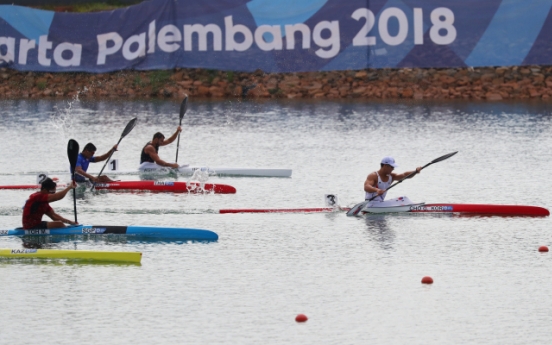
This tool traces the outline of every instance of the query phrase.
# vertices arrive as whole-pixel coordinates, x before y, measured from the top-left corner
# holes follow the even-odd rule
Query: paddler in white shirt
[[[394,181],[398,181],[415,172],[413,171],[409,171],[399,174],[393,172],[394,169],[398,167],[393,157],[387,156],[382,159],[379,170],[369,174],[364,184],[365,200],[369,200],[374,197],[373,202],[383,202],[387,193],[387,189],[391,186]],[[420,174],[422,167],[417,167],[415,171]]]
[[[178,126],[176,131],[172,136],[165,140],[164,135],[160,132],[155,133],[153,137],[152,141],[147,143],[142,150],[140,160],[141,168],[144,167],[144,163],[154,163],[160,166],[174,168],[176,169],[180,166],[176,163],[169,163],[161,159],[158,154],[159,147],[167,145],[175,141],[179,133],[182,131],[181,126]]]

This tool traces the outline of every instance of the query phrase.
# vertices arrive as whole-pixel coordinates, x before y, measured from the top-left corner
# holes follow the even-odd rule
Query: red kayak
[[[205,183],[203,186],[197,182],[189,182],[191,183],[184,182],[162,181],[118,181],[120,182],[104,183],[97,183],[95,188],[99,190],[130,190],[134,191],[137,190],[141,191],[160,192],[187,193],[194,193],[213,192],[219,194],[232,194],[236,193],[235,187],[229,185]]]
[[[409,212],[416,213],[453,213],[468,214],[491,215],[520,216],[549,216],[550,214],[549,210],[541,207],[524,205],[508,205],[486,204],[451,204],[439,203],[437,204],[427,204],[411,207]]]
[[[465,215],[486,215],[509,216],[527,216],[542,217],[549,216],[550,212],[545,208],[535,206],[519,205],[474,204],[447,204],[443,203],[433,204],[422,204],[408,205],[390,207],[366,208],[362,209],[362,214],[371,213],[441,213]],[[327,207],[323,208],[299,208],[277,209],[222,209],[218,212],[222,214],[235,213],[320,213],[344,211],[348,211],[350,208],[334,208]]]
[[[220,209],[219,212],[220,214],[235,213],[324,213],[340,211],[345,210],[349,210],[342,208],[337,209],[328,207],[323,208],[299,208],[277,209]]]
[[[138,191],[161,192],[184,193],[205,193],[228,194],[232,194],[236,193],[235,187],[223,184],[215,184],[207,183],[202,186],[199,182],[192,182],[156,181],[116,181],[118,182],[106,183],[97,183],[95,187],[98,190],[123,191]],[[40,185],[35,184],[33,185],[18,185],[0,186],[0,189],[39,189]],[[67,184],[58,184],[58,187],[64,188]]]

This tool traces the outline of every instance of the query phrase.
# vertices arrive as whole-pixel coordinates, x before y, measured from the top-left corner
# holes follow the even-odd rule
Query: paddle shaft
[[[187,103],[188,97],[187,94],[181,104],[180,108],[179,119],[179,128],[182,124],[182,120],[186,112],[187,108]],[[180,138],[180,134],[181,132],[178,133],[177,146],[175,162],[177,163],[178,161],[178,157]]]
[[[129,133],[130,133],[136,124],[137,118],[134,118],[128,122],[120,137],[120,138],[117,143],[116,146],[118,146],[124,137]],[[98,173],[98,178],[100,178],[103,171],[107,165],[111,157],[115,151],[114,149],[110,154],[106,160],[106,161],[99,174]],[[95,187],[95,181],[91,188],[91,192]]]
[[[180,144],[180,133],[179,131],[177,142],[177,146],[175,162],[177,163],[178,162],[179,142]],[[181,117],[179,122],[179,126],[181,126],[182,122],[182,117]]]
[[[110,154],[106,160],[105,164],[104,165],[100,171],[98,175],[98,179],[100,177],[103,171],[107,165],[111,157],[115,151],[114,149]],[[123,137],[122,135],[116,145],[117,147],[121,141],[122,141]]]

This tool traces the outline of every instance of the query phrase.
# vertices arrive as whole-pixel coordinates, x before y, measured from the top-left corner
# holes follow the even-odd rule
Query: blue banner
[[[529,65],[552,65],[552,0],[315,0],[150,0],[137,5],[112,11],[93,13],[61,13],[0,4],[0,66],[23,71],[67,72],[71,71],[104,72],[128,69],[141,70],[183,68],[202,68],[219,70],[281,72],[320,71],[377,68],[431,67],[436,68]]]

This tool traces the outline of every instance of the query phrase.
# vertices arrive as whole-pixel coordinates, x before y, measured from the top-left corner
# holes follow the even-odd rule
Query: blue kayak
[[[157,227],[155,226],[122,226],[88,225],[78,225],[76,226],[69,226],[64,228],[48,229],[38,229],[26,230],[19,228],[8,230],[0,230],[0,236],[44,236],[67,235],[108,235],[112,234],[119,235],[130,235],[130,236],[177,240],[218,241],[218,235],[214,232],[208,230],[188,228]]]

